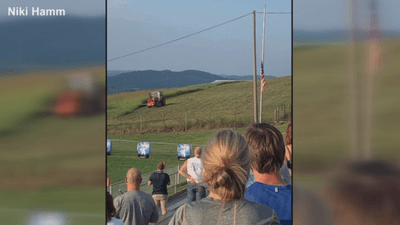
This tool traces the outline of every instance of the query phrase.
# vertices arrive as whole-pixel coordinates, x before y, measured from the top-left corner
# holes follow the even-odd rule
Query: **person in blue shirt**
[[[284,163],[285,157],[285,145],[283,137],[280,131],[272,125],[265,123],[261,123],[257,124],[254,124],[245,130],[244,135],[248,142],[250,153],[250,161],[251,167],[254,173],[254,183],[248,187],[244,195],[245,199],[267,205],[271,208],[274,209],[280,219],[281,224],[292,224],[292,186],[284,181],[281,175],[281,168]]]

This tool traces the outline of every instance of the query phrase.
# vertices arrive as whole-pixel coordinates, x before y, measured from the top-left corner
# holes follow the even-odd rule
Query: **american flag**
[[[265,92],[264,91],[265,85],[265,79],[263,67],[263,62],[261,65],[261,70],[260,74],[261,80],[261,93]]]
[[[379,34],[378,27],[378,19],[377,6],[378,2],[375,0],[371,0],[369,6],[370,13],[369,36],[369,47],[368,56],[369,54],[368,61],[368,69],[371,74],[372,74],[382,65],[385,58],[385,56],[382,50],[379,39],[381,38]]]

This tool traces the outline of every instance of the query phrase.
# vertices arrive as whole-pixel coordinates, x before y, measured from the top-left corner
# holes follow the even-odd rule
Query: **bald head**
[[[200,147],[196,147],[194,152],[196,157],[201,157],[202,148]]]
[[[136,185],[141,183],[141,174],[140,170],[139,170],[136,168],[133,168],[129,169],[126,175],[126,182],[129,184],[134,184]]]

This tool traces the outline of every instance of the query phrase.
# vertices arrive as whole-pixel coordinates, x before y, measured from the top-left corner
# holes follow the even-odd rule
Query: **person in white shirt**
[[[202,185],[201,184],[202,180],[202,176],[203,164],[201,158],[202,147],[196,147],[194,153],[195,153],[195,157],[194,157],[187,159],[179,171],[179,174],[186,178],[188,183],[187,190],[187,195],[188,197],[187,202],[191,202],[200,200],[201,199],[206,197],[206,187]]]

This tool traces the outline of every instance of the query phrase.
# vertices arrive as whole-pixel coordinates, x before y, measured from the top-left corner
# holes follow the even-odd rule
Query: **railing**
[[[179,174],[180,165],[178,165],[176,166],[169,167],[164,169],[164,172],[170,175],[171,184],[172,185],[167,188],[168,192],[169,195],[174,194],[178,192],[180,187],[185,188],[186,186],[186,178],[185,178]],[[110,192],[113,197],[115,197],[121,194],[120,190],[121,191],[126,191],[126,185],[124,180],[112,184],[108,187],[108,191]],[[141,187],[141,191],[143,191],[149,194],[152,194],[153,187],[147,185],[149,177],[154,172],[150,172],[142,175],[143,183],[139,186]],[[170,172],[168,171],[176,171],[174,172]],[[173,190],[172,192],[169,190]],[[176,169],[178,170],[173,170]]]

